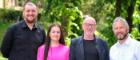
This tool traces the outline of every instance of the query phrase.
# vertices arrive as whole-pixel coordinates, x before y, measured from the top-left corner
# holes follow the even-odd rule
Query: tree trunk
[[[68,28],[67,28],[69,24],[69,21],[67,20],[67,16],[61,16],[62,20],[61,25],[62,25],[62,29],[65,37],[68,36]]]
[[[120,16],[121,8],[121,0],[116,0],[116,6],[115,4],[116,9],[115,14],[116,17]]]
[[[135,5],[136,1],[137,0],[131,0],[130,5],[127,10],[128,16],[127,15],[126,19],[128,23],[130,28],[129,31],[130,33],[132,31],[133,23],[132,25],[133,20],[133,16],[132,18],[133,14]]]

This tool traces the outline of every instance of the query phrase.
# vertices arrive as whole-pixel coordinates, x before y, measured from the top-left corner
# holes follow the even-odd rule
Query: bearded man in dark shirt
[[[37,22],[38,9],[36,5],[35,4],[31,2],[28,2],[24,5],[23,10],[23,21],[17,23],[11,26],[7,31],[4,37],[3,42],[1,48],[2,55],[7,58],[9,59],[7,60],[36,60],[37,50],[40,45],[42,45],[45,40],[45,33],[44,29],[43,29],[39,26],[38,26],[36,22]]]

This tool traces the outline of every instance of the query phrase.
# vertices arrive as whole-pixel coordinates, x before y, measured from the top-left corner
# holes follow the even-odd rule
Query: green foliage
[[[0,11],[2,11],[0,14],[0,19],[4,21],[16,21],[20,19],[22,14],[21,15],[21,11],[19,11],[12,9],[0,9]]]
[[[39,23],[43,25],[47,32],[47,30],[48,26],[53,23],[60,23],[64,29],[63,29],[65,34],[66,40],[65,40],[67,45],[69,46],[70,42],[71,39],[79,36],[82,35],[82,31],[81,26],[83,20],[82,18],[82,14],[86,15],[87,14],[92,16],[96,19],[97,23],[97,30],[95,34],[101,38],[108,42],[109,47],[113,45],[117,40],[114,35],[112,31],[112,23],[115,17],[115,12],[116,8],[115,4],[117,0],[31,0],[35,3],[39,4],[40,1],[41,3],[41,7],[39,13],[40,13],[38,19],[39,17]],[[9,21],[14,21],[21,20],[22,15],[21,11],[17,11],[12,9],[0,9],[1,13],[0,14],[0,43],[1,41],[2,42],[3,37],[7,29],[7,28],[14,23]],[[133,38],[139,40],[140,42],[140,0],[136,0],[136,3],[133,15],[133,25],[131,29],[132,29],[131,33],[130,33]],[[133,5],[134,4],[133,0],[121,0],[121,6],[122,6],[120,10],[120,15],[121,17],[126,18],[128,15],[127,9],[132,1]],[[20,1],[20,5],[22,6],[25,1],[21,0]],[[0,60],[7,60],[2,57],[1,58],[1,53],[0,55]],[[1,47],[1,43],[0,44]]]
[[[103,1],[97,0],[83,0],[82,5],[82,11],[84,14],[88,14],[92,16],[96,19],[97,23],[97,30],[96,34],[100,37],[105,40],[110,44],[107,45],[111,46],[115,43],[117,39],[115,37],[112,31],[112,23],[115,17],[115,13],[116,7],[115,5],[116,1],[119,1],[117,0],[101,0]],[[140,32],[139,34],[140,30],[139,32],[140,28],[140,22],[139,24],[140,18],[140,14],[139,16],[140,12],[139,14],[140,10],[140,1],[138,0],[136,2],[135,12],[133,18],[134,20],[133,21],[134,29],[133,27],[132,32],[131,34],[134,38],[139,40],[140,36],[139,38],[140,34],[139,36]],[[129,15],[128,14],[127,10],[131,3],[133,4],[135,3],[131,0],[127,0],[127,2],[123,0],[121,0],[120,6],[121,5],[120,9],[118,13],[120,12],[120,16],[124,18],[125,18]],[[136,13],[137,11],[137,15]]]
[[[134,13],[133,16],[133,26],[131,34],[132,34],[132,37],[140,41],[140,1],[138,0],[137,0]]]
[[[114,35],[112,31],[112,23],[115,17],[115,13],[116,5],[115,7],[116,0],[101,0],[103,1],[97,0],[75,0],[77,1],[73,0],[45,0],[42,2],[46,4],[43,4],[43,8],[44,7],[42,11],[41,12],[41,20],[43,20],[45,24],[46,28],[47,28],[48,25],[55,22],[60,22],[62,25],[64,29],[65,35],[65,36],[69,36],[67,38],[67,40],[72,40],[70,39],[81,35],[82,35],[82,31],[80,25],[81,27],[82,17],[81,15],[82,13],[86,15],[87,14],[92,16],[96,19],[97,23],[97,30],[96,34],[103,39],[109,43],[109,44],[107,45],[112,46],[117,40]],[[120,16],[123,16],[121,17],[126,18],[128,16],[127,9],[129,6],[131,2],[131,0],[126,0],[129,2],[124,1],[120,1],[122,2],[120,3],[122,7],[121,6],[120,12]],[[137,37],[139,36],[136,32],[139,32],[139,30],[134,28],[132,33],[133,37],[137,38],[138,39]],[[135,23],[133,20],[134,24],[133,25],[138,28],[140,25]],[[135,17],[134,16],[134,20],[138,21],[139,18],[135,19]],[[140,6],[138,2],[140,1],[137,1],[138,8]],[[137,9],[136,11],[138,11]],[[140,16],[139,14],[138,16]],[[46,22],[48,23],[45,23]],[[134,32],[135,30],[135,33]]]
[[[42,9],[41,14],[41,19],[39,19],[45,23],[46,24],[42,24],[45,26],[46,29],[48,25],[52,23],[60,22],[63,28],[64,34],[66,36],[66,40],[67,44],[69,44],[69,40],[72,40],[70,39],[78,36],[82,34],[82,32],[80,28],[82,20],[82,14],[78,7],[75,6],[81,5],[80,4],[80,0],[75,1],[73,0],[66,0],[68,1],[64,0],[58,0],[60,1],[56,0],[44,0],[45,3],[47,3],[43,5],[44,8]]]
[[[114,14],[115,16],[115,10],[114,5],[115,7],[114,2],[115,4],[114,0],[109,1],[111,0],[101,0],[103,1],[97,0],[84,0],[83,5],[83,10],[82,10],[84,14],[88,14],[92,16],[96,19],[97,23],[97,30],[96,35],[99,35],[97,36],[101,38],[110,44],[107,45],[112,46],[116,41],[116,40],[112,31],[112,23],[115,17]]]
[[[37,0],[32,0],[33,2],[38,4],[38,6],[41,2],[40,8],[39,21],[40,25],[41,23],[45,28],[47,31],[48,26],[53,23],[60,23],[64,29],[63,30],[66,37],[66,41],[69,46],[69,40],[71,40],[71,39],[79,36],[82,35],[82,31],[81,26],[83,20],[82,15],[82,14],[86,15],[86,14],[90,15],[96,19],[97,23],[97,28],[96,35],[97,35],[101,38],[108,42],[108,45],[111,46],[117,41],[117,40],[114,35],[112,31],[112,23],[115,17],[115,12],[116,8],[115,4],[117,0],[82,0]],[[140,5],[140,0],[136,0],[135,11],[134,9],[133,18],[133,22],[132,31],[131,33],[132,37],[138,40],[140,40]],[[3,11],[0,14],[0,21],[6,21],[21,20],[21,15],[22,15],[21,11],[17,11],[10,9],[11,10],[0,9],[0,11]],[[135,4],[134,3],[132,0],[121,0],[121,7],[119,12],[118,13],[120,12],[120,16],[124,18],[125,18],[129,15],[128,14],[127,10],[131,3]],[[24,1],[22,1],[20,0],[20,3],[22,6]]]

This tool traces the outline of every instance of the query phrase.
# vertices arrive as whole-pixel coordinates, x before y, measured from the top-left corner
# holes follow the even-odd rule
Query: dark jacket
[[[44,43],[45,39],[45,33],[44,29],[40,28],[38,25],[34,25],[33,29],[31,30],[29,29],[25,22],[26,21],[22,21],[16,24],[11,26],[7,31],[4,37],[3,42],[1,48],[2,55],[10,60],[36,60],[37,52],[38,47]]]
[[[84,60],[85,59],[84,54],[83,40],[83,38],[81,37],[73,39],[72,39],[70,47],[70,60]],[[98,51],[99,55],[99,59],[102,60],[109,60],[109,53],[108,48],[106,42],[105,42],[102,40],[98,38],[96,38],[96,45],[97,43],[96,47]]]

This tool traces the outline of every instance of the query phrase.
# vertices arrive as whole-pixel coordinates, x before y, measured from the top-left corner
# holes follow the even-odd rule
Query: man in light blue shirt
[[[129,34],[129,26],[125,19],[121,18],[122,17],[119,17],[115,18],[115,19],[112,26],[113,27],[113,31],[118,40],[118,42],[113,45],[110,50],[110,60],[140,60],[140,42],[131,38]]]

